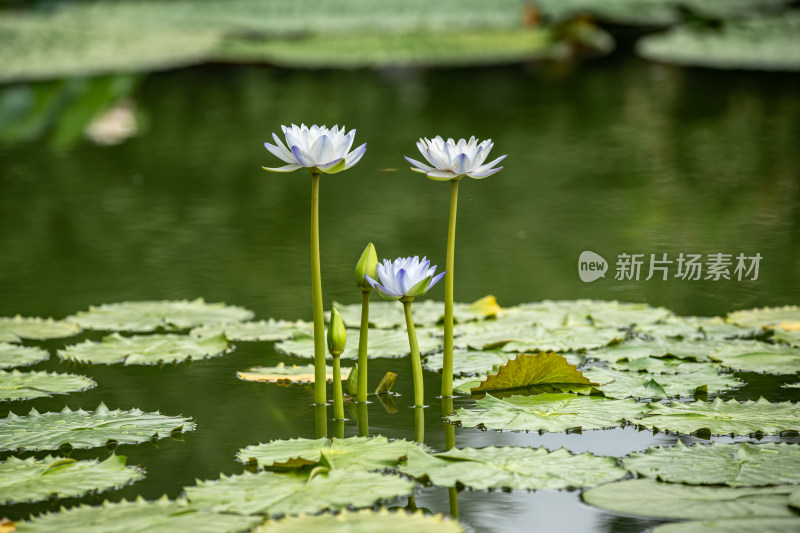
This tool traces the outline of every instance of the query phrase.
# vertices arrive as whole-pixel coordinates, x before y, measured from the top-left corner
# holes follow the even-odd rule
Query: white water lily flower
[[[469,141],[462,139],[455,141],[450,137],[446,142],[441,136],[437,136],[432,140],[423,137],[416,145],[428,164],[422,163],[408,157],[404,158],[414,166],[411,170],[425,174],[431,179],[438,181],[448,181],[461,178],[465,175],[477,179],[485,178],[499,171],[504,167],[492,168],[508,156],[504,155],[488,163],[483,164],[493,146],[491,139],[479,143],[475,137],[470,137]]]
[[[271,134],[276,144],[264,143],[267,150],[288,164],[279,168],[261,167],[266,170],[276,172],[290,172],[304,167],[310,169],[314,173],[321,173],[333,174],[349,168],[356,164],[363,156],[366,150],[366,143],[351,151],[356,130],[346,131],[344,127],[340,128],[336,126],[329,130],[326,126],[313,125],[309,127],[302,123],[300,127],[292,123],[291,127],[281,126],[285,139],[285,145],[275,133]]]
[[[423,295],[431,288],[444,276],[445,272],[440,273],[434,277],[437,266],[430,267],[430,261],[423,257],[420,262],[418,255],[413,257],[400,257],[391,262],[386,259],[377,265],[378,282],[365,274],[366,281],[386,300],[395,300],[412,301],[415,297]]]

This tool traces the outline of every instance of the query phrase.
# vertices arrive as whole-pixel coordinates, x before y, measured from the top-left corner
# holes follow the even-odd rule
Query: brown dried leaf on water
[[[244,371],[237,372],[237,377],[242,380],[275,383],[282,383],[286,384],[295,383],[312,383],[315,379],[315,370],[313,364],[307,365],[295,365],[287,366],[283,363],[279,363],[277,366],[271,367],[256,366]],[[333,382],[333,368],[327,365],[326,370],[326,381]],[[347,375],[350,371],[350,367],[341,367],[342,378],[347,380]]]

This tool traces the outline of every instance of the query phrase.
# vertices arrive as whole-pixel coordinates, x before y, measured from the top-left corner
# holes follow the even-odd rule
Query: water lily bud
[[[365,280],[365,275],[375,279],[377,278],[377,270],[378,260],[376,251],[373,244],[369,243],[364,250],[356,266],[355,273],[355,279],[357,287],[363,292],[368,292],[372,290],[372,286]]]
[[[333,308],[328,328],[327,339],[329,353],[333,356],[340,356],[345,349],[347,337],[345,327],[342,319],[336,308]]]

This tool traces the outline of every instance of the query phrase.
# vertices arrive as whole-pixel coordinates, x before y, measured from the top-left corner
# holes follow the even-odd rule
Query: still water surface
[[[496,155],[509,154],[502,172],[485,180],[464,180],[459,201],[456,300],[470,302],[491,292],[503,306],[543,299],[616,299],[665,306],[681,314],[716,315],[738,308],[799,303],[800,286],[800,79],[791,76],[716,72],[660,66],[620,55],[568,69],[516,67],[483,70],[310,72],[212,66],[150,76],[142,87],[138,106],[147,119],[147,130],[121,146],[100,148],[87,142],[56,151],[43,142],[0,145],[0,315],[65,316],[93,304],[129,300],[197,298],[249,307],[260,318],[310,319],[308,240],[309,177],[304,173],[268,174],[259,167],[277,163],[261,144],[284,124],[298,122],[353,126],[369,148],[362,162],[347,172],[322,178],[321,203],[324,304],[358,302],[351,271],[366,242],[374,242],[381,257],[420,254],[443,266],[450,187],[409,171],[403,154],[413,157],[418,136],[492,137]],[[238,382],[235,371],[290,360],[265,343],[241,343],[225,358],[162,367],[78,366],[51,359],[32,368],[85,373],[100,384],[86,393],[0,405],[0,414],[94,407],[102,400],[110,407],[194,416],[199,427],[183,440],[122,447],[117,451],[147,469],[147,478],[107,498],[178,496],[183,485],[243,470],[232,458],[239,447],[275,439],[314,436],[311,388]],[[466,492],[459,494],[462,521],[477,531],[545,530],[643,532],[656,522],[612,515],[581,504],[578,491]],[[646,277],[647,261],[640,280],[614,280],[615,260],[620,253],[663,254],[761,254],[758,280],[695,281]],[[675,435],[651,434],[630,427],[572,435],[457,430],[458,446],[525,445],[617,456],[676,441]],[[378,402],[370,405],[371,432],[393,437],[413,437],[412,385],[405,360],[376,360],[369,365],[373,380],[387,370],[399,371],[397,414],[387,414]],[[444,446],[437,374],[427,373],[426,443],[439,450]],[[790,399],[783,379],[744,374],[750,385],[725,397]],[[584,284],[577,276],[577,257],[586,249],[602,255],[610,264],[606,278]],[[427,488],[418,491],[416,504],[436,512],[448,512],[447,489]],[[19,519],[58,503],[5,507],[0,513]],[[104,457],[105,450],[75,451],[75,458]],[[90,496],[80,501],[98,503],[107,496]],[[442,300],[439,286],[426,297]],[[54,351],[64,342],[43,343]],[[353,420],[345,431],[358,433]]]

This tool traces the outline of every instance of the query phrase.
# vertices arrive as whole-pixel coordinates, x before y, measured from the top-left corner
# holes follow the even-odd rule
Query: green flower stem
[[[333,391],[334,413],[334,420],[342,420],[345,418],[344,413],[344,408],[342,390],[340,362],[340,356],[333,356]]]
[[[424,407],[424,388],[421,361],[415,329],[411,311],[411,301],[403,302],[411,355],[412,371],[414,390],[414,395],[415,407]]]
[[[344,438],[344,432],[345,420],[335,420],[334,423],[334,437],[337,438]]]
[[[359,432],[359,437],[369,437],[368,407],[369,403],[365,402],[361,402],[356,404]]]
[[[449,423],[445,417],[454,411],[452,397],[442,397],[442,408],[444,429],[445,441],[445,449],[448,450],[455,448],[455,426]],[[458,495],[456,487],[448,488],[448,492],[450,507],[450,514],[454,519],[458,519]]]
[[[445,290],[444,335],[444,345],[442,379],[441,396],[445,398],[452,397],[453,392],[453,331],[454,313],[453,309],[454,289],[454,257],[458,188],[459,180],[451,180],[451,197],[446,259]]]
[[[368,337],[369,305],[370,291],[362,291],[362,302],[361,319],[359,343],[358,362],[359,373],[358,371],[357,393],[356,400],[363,403],[367,401],[367,357]]]
[[[415,426],[414,439],[416,442],[423,443],[424,441],[424,433],[425,427],[424,410],[425,408],[421,406],[418,406],[414,408],[415,410]]]
[[[322,438],[327,437],[327,404],[314,404],[315,416],[316,438]]]
[[[312,286],[312,303],[314,330],[314,340],[315,354],[314,358],[315,370],[315,404],[326,404],[326,350],[321,279],[319,236],[319,173],[312,172],[311,215],[311,264]]]

